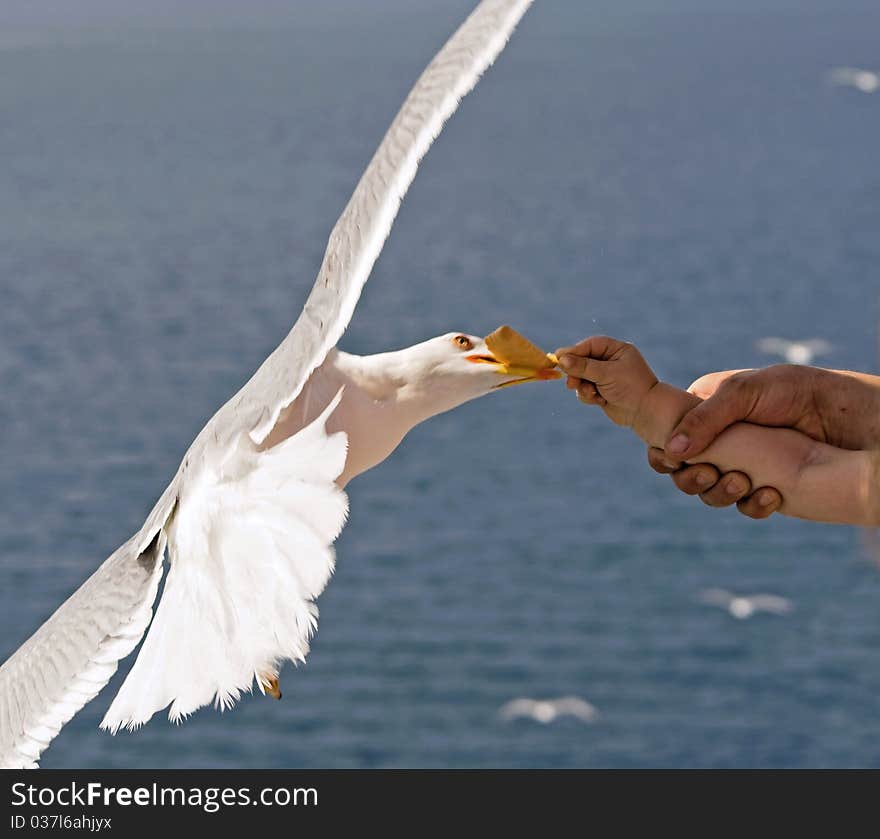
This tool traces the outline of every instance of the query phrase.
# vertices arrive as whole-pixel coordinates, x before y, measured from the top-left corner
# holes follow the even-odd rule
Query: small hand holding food
[[[577,391],[578,398],[585,403],[598,405],[614,423],[635,429],[644,400],[658,383],[658,379],[638,350],[631,344],[606,336],[592,336],[572,346],[560,348],[556,353],[560,367],[567,376],[567,386]]]

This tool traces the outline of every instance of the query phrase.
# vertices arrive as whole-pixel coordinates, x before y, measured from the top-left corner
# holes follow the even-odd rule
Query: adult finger
[[[737,507],[742,514],[754,519],[765,519],[781,508],[783,499],[779,491],[771,487],[762,487],[737,503]]]
[[[702,376],[695,380],[688,388],[689,392],[705,400],[712,396],[721,384],[732,376],[740,373],[751,372],[747,367],[743,369],[728,370],[709,373]]]
[[[730,472],[722,475],[714,485],[706,491],[700,494],[701,500],[709,506],[717,508],[726,507],[738,502],[749,495],[752,490],[751,481],[746,474],[739,472]]]
[[[661,474],[670,474],[676,471],[682,467],[682,461],[668,457],[662,448],[654,447],[647,448],[647,455],[649,464],[653,470]]]
[[[648,461],[652,469],[661,474],[669,474],[679,490],[689,495],[696,495],[707,491],[716,484],[721,475],[718,469],[709,463],[689,465],[680,463],[669,458],[662,449],[651,446],[648,450]]]
[[[702,497],[706,494],[713,491],[722,475],[719,470],[711,464],[695,464],[693,465],[686,465],[671,474],[672,479],[678,489],[688,495],[698,495]]]
[[[668,455],[682,459],[693,459],[706,449],[722,431],[730,425],[747,417],[754,407],[757,396],[756,390],[748,377],[731,376],[721,382],[717,389],[709,398],[692,408],[681,420],[669,436],[664,448]]]

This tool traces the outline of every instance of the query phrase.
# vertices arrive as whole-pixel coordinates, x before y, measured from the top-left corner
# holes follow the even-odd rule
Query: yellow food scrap
[[[508,325],[503,325],[497,329],[485,338],[487,347],[499,361],[509,366],[520,367],[536,370],[554,368],[558,362],[555,356],[544,352]]]

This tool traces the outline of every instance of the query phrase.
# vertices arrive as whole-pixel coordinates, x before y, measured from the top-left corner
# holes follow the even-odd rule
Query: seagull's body
[[[495,356],[481,337],[452,332],[406,349],[370,356],[353,356],[336,349],[420,161],[449,116],[502,49],[531,0],[484,0],[431,62],[406,99],[331,233],[316,283],[294,328],[241,390],[214,415],[189,448],[176,474],[141,527],[0,668],[0,768],[33,767],[58,730],[107,683],[119,664],[150,628],[136,661],[101,723],[105,729],[135,728],[170,704],[169,718],[178,720],[210,702],[225,708],[256,683],[262,692],[279,696],[277,677],[284,660],[303,660],[318,616],[314,601],[326,584],[334,566],[333,542],[347,519],[348,501],[343,489],[353,477],[383,461],[417,423],[505,385],[558,374],[515,366]],[[151,614],[167,552],[170,568],[155,616]]]
[[[880,74],[869,70],[849,67],[841,67],[833,69],[829,75],[831,83],[841,86],[851,87],[863,93],[874,93],[880,91]]]
[[[796,341],[775,337],[760,338],[756,343],[756,347],[760,352],[771,355],[778,355],[791,364],[807,365],[811,364],[815,357],[821,355],[826,355],[831,352],[832,346],[827,340],[816,338]]]
[[[598,717],[598,710],[590,703],[578,697],[569,696],[552,699],[537,699],[522,697],[511,700],[503,705],[499,710],[498,715],[503,721],[509,721],[520,718],[527,718],[543,724],[548,724],[562,717],[569,716],[584,722],[592,722]]]
[[[739,620],[746,620],[760,611],[782,616],[792,613],[794,607],[790,600],[776,595],[768,594],[737,595],[723,589],[713,588],[702,591],[700,595],[700,601],[708,605],[716,606],[725,610],[733,617]]]

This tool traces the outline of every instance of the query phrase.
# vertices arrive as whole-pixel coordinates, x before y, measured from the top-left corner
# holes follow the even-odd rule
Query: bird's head
[[[408,390],[411,397],[430,404],[432,413],[441,413],[465,402],[511,385],[558,379],[564,375],[558,370],[555,356],[545,353],[510,327],[504,326],[484,338],[460,332],[447,333],[402,351],[401,355],[410,373],[405,378],[404,390]]]

